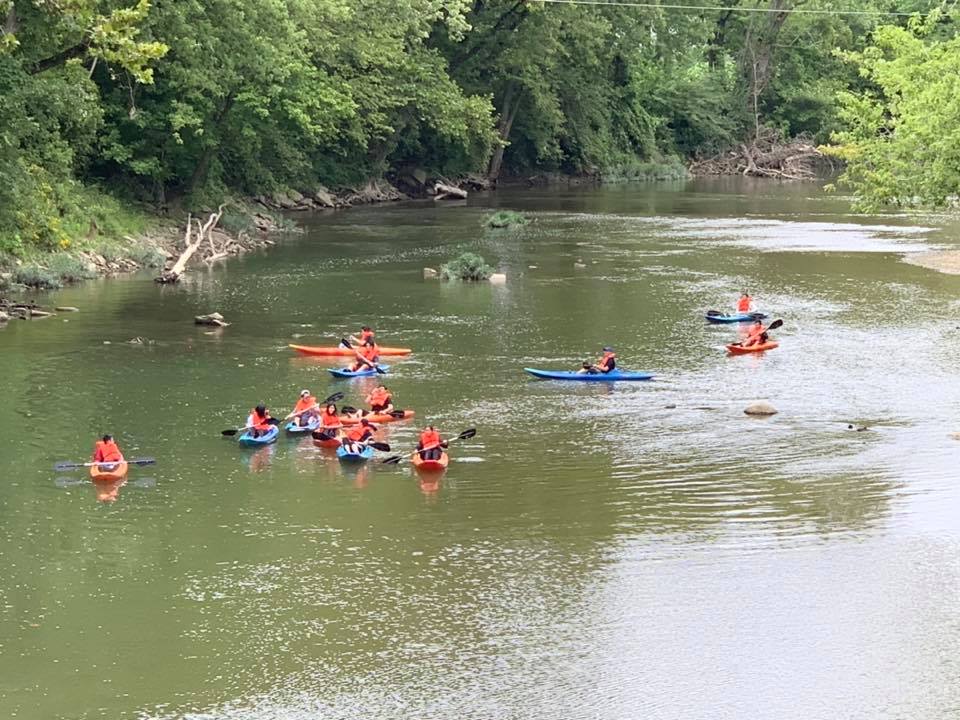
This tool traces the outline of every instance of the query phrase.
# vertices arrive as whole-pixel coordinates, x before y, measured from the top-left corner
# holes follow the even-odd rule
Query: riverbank
[[[948,250],[944,251],[939,251],[907,254],[904,258],[904,262],[921,267],[947,274],[960,275],[960,251],[956,250]]]

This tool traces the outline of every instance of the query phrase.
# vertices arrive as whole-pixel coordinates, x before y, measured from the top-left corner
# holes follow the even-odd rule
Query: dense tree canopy
[[[952,135],[960,122],[945,101],[960,52],[948,18],[940,16],[910,30],[902,16],[838,14],[836,10],[890,10],[897,2],[841,0],[713,0],[709,9],[501,0],[0,0],[0,253],[65,246],[85,215],[76,193],[87,186],[160,208],[323,183],[342,186],[413,166],[440,173],[604,172],[718,152],[765,126],[826,142],[834,132],[851,162],[848,180],[878,202],[909,197],[942,199],[955,193]],[[913,187],[896,185],[906,163],[921,156],[933,170]],[[900,0],[898,11],[924,11],[922,0]],[[924,124],[928,109],[939,117]]]

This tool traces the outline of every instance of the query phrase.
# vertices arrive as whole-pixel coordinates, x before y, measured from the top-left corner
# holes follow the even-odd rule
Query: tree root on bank
[[[824,156],[809,137],[800,136],[789,139],[783,138],[779,131],[769,128],[761,128],[757,136],[750,143],[742,143],[732,150],[707,158],[696,158],[689,164],[689,171],[694,175],[738,175],[789,180],[810,180],[816,178],[816,166]]]

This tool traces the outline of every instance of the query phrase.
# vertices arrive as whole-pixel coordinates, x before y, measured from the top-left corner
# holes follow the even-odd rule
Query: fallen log
[[[178,282],[184,273],[188,262],[200,247],[204,239],[208,237],[211,247],[213,247],[212,232],[223,215],[223,205],[221,205],[217,212],[211,214],[206,223],[201,225],[199,220],[196,221],[198,226],[196,240],[192,239],[193,220],[192,215],[188,215],[185,234],[185,249],[171,268],[163,270],[160,275],[155,281],[162,284],[172,284]]]
[[[467,199],[468,195],[468,192],[458,187],[439,182],[434,184],[434,190],[435,194],[433,200],[438,201],[452,197],[456,199]]]

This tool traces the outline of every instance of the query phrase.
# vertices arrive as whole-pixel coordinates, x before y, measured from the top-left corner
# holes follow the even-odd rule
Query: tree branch
[[[90,43],[89,38],[54,55],[35,62],[30,70],[30,74],[38,74],[60,66],[67,62],[68,60],[83,56],[90,47]]]

